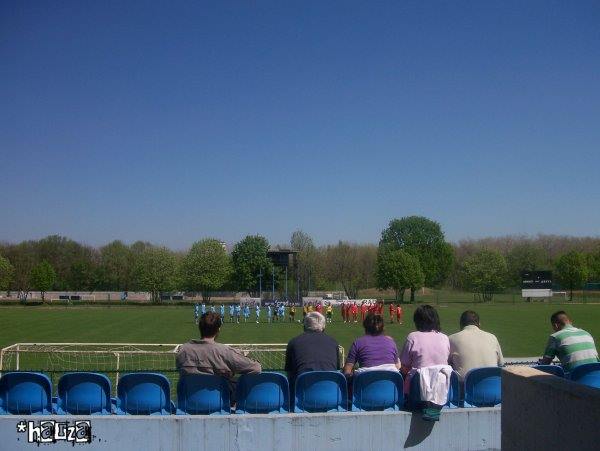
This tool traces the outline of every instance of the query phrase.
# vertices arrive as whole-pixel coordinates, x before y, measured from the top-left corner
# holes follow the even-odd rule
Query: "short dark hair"
[[[460,319],[460,327],[463,328],[469,325],[472,325],[479,326],[480,322],[480,320],[479,316],[476,312],[471,310],[467,310],[462,313]]]
[[[363,326],[366,334],[370,335],[375,336],[382,334],[384,329],[384,320],[381,315],[372,313],[368,313],[363,322]]]
[[[569,323],[570,319],[566,312],[561,310],[556,312],[552,314],[550,320],[552,324],[558,323],[562,325],[565,325],[568,321]]]
[[[211,338],[216,336],[219,330],[222,325],[222,320],[220,314],[213,312],[207,312],[202,315],[199,322],[199,328],[200,334],[202,338]]]
[[[424,305],[418,307],[415,311],[413,318],[416,327],[418,331],[425,332],[435,331],[440,332],[441,330],[440,322],[438,314],[434,307],[428,305]]]

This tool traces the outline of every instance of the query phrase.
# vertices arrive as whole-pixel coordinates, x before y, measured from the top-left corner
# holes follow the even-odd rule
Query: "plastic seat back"
[[[236,393],[236,413],[286,413],[290,411],[289,402],[289,384],[287,378],[282,374],[270,372],[264,372],[262,373],[242,375],[237,382]]]
[[[347,410],[348,399],[346,378],[342,373],[335,371],[311,371],[300,374],[297,378],[295,385],[295,412],[338,412]]]
[[[562,367],[558,365],[534,365],[533,368],[543,372],[557,376],[563,378],[566,376]]]
[[[409,408],[412,410],[418,410],[424,407],[424,403],[421,399],[420,386],[420,379],[418,373],[415,373],[411,378],[407,403]],[[452,371],[451,375],[447,401],[444,407],[457,408],[462,405],[461,396],[460,383],[458,373]]]
[[[570,375],[571,380],[586,385],[593,387],[600,388],[600,363],[588,363],[575,367],[572,371]]]
[[[78,372],[76,373],[67,373],[62,376],[58,383],[57,404],[56,408],[58,414],[91,415],[95,414],[104,415],[111,414],[111,402],[110,398],[111,390],[111,383],[107,376],[100,373]]]
[[[2,375],[0,379],[0,414],[30,415],[35,414],[52,414],[52,385],[50,379],[45,374],[32,372],[10,372]]]
[[[119,380],[117,390],[117,397],[116,404],[117,414],[148,415],[166,415],[171,413],[170,390],[170,384],[168,380],[164,375],[156,373],[130,373],[122,376]]]
[[[491,407],[501,404],[501,368],[497,367],[483,367],[470,370],[465,376],[465,396],[464,403],[465,407]]]
[[[220,376],[205,374],[193,374],[180,377],[177,387],[177,414],[195,414],[205,415],[220,414],[225,415],[230,413],[230,397],[229,388],[227,380]]]
[[[368,371],[355,373],[353,379],[352,411],[376,411],[399,410],[404,406],[403,383],[403,378],[399,372],[389,371]]]

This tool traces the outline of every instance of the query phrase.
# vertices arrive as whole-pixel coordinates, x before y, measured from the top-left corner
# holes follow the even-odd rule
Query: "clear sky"
[[[319,244],[345,240],[376,243],[390,218],[419,214],[440,221],[449,240],[493,235],[546,233],[598,235],[600,231],[600,2],[588,1],[351,2],[309,1],[43,1],[3,0],[0,4],[0,241],[19,241],[58,233],[95,246],[117,238],[129,242],[140,239],[182,249],[206,235],[233,243],[248,234],[262,233],[273,243],[285,243],[296,228],[309,232]]]

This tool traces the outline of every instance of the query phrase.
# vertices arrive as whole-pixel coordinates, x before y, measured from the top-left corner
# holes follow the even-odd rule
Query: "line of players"
[[[242,305],[238,304],[229,304],[229,323],[234,323],[238,324],[243,321],[245,323],[251,320],[251,311],[254,310],[255,319],[256,323],[260,323],[261,311],[261,307],[259,303],[254,303],[253,305],[247,304]],[[295,322],[296,306],[292,304],[288,307],[283,303],[279,303],[270,304],[265,307],[266,318],[268,323],[275,322],[281,322],[285,321],[286,311],[287,309],[289,322]],[[200,305],[195,303],[194,310],[195,322],[198,323],[200,316],[207,312],[207,308],[204,303]],[[225,305],[221,304],[219,308],[221,317],[225,320]],[[211,312],[216,313],[216,307],[212,304],[209,308]]]
[[[374,302],[372,301],[364,301],[360,303],[343,301],[340,306],[342,319],[344,323],[358,323],[359,313],[362,323],[368,313],[375,313],[383,316],[384,306],[383,301]],[[261,307],[259,303],[251,304],[229,304],[229,322],[239,324],[242,319],[244,323],[249,322],[251,315],[251,310],[254,310],[256,323],[260,323],[261,311]],[[296,314],[296,307],[293,303],[288,307],[284,303],[276,302],[265,307],[267,322],[285,322],[286,309],[288,313],[288,322],[294,322]],[[305,304],[302,309],[304,317],[310,312],[316,311],[324,315],[328,323],[333,323],[333,307],[331,303],[316,302]],[[400,304],[396,305],[392,302],[389,306],[390,323],[396,322],[402,324],[403,311]],[[207,312],[206,304],[195,304],[194,309],[195,322],[197,323],[201,315]],[[219,308],[221,317],[225,320],[225,305],[221,304]],[[211,312],[216,313],[216,307],[212,304],[209,308]]]
[[[359,314],[362,322],[368,313],[372,313],[380,315],[383,317],[384,307],[384,301],[364,301],[360,303],[344,301],[341,305],[341,314],[344,323],[357,323]],[[403,311],[400,304],[390,303],[389,308],[390,323],[394,322],[395,319],[398,324],[403,324]]]

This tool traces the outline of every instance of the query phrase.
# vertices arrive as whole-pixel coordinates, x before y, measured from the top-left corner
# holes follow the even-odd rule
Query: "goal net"
[[[43,372],[49,375],[55,384],[64,372],[84,371],[106,373],[113,382],[113,390],[118,381],[119,375],[127,372],[146,371],[163,373],[171,380],[173,392],[175,390],[178,374],[175,364],[175,357],[180,344],[142,344],[120,343],[18,343],[2,349],[0,353],[0,373],[11,371],[32,371]],[[265,371],[284,371],[286,344],[229,344],[248,357],[258,361]],[[339,346],[340,362],[344,362],[344,348]]]

